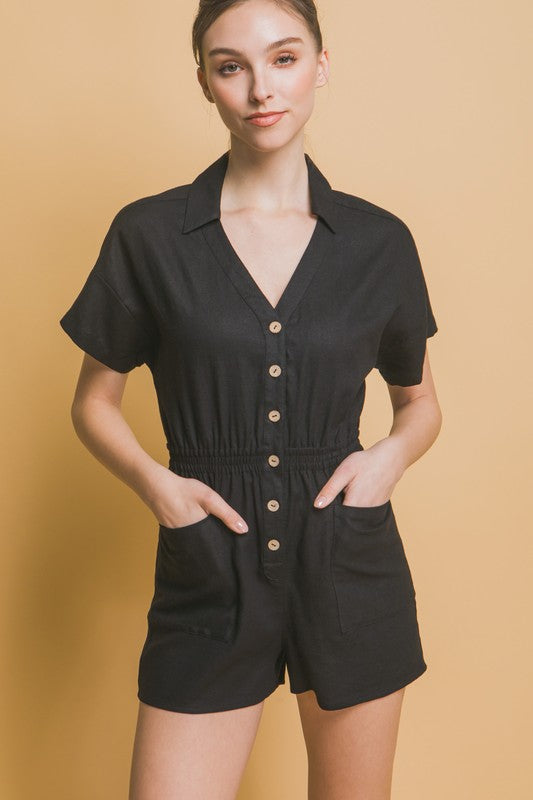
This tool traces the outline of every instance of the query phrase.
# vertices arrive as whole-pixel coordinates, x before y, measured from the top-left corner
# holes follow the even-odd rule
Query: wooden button
[[[278,321],[272,321],[269,325],[269,330],[273,333],[277,333],[281,330],[282,326],[280,322]]]
[[[271,410],[268,415],[269,419],[274,422],[275,422],[279,421],[280,417],[280,412],[277,410]]]
[[[274,364],[270,366],[269,371],[270,375],[276,377],[280,375],[281,373],[281,368],[278,364]]]
[[[280,461],[279,457],[273,454],[268,457],[268,463],[272,466],[274,467],[279,465],[279,461]]]
[[[280,505],[278,501],[274,499],[272,499],[268,501],[267,506],[270,511],[276,511],[279,509],[279,505]]]
[[[279,540],[275,539],[270,539],[267,544],[270,550],[278,550],[280,546],[280,544]]]

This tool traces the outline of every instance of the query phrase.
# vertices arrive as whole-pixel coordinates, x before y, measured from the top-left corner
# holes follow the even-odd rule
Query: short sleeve
[[[393,250],[393,262],[391,266],[391,277],[397,288],[398,301],[393,313],[382,331],[376,363],[377,368],[387,383],[392,385],[409,386],[421,383],[427,338],[433,336],[438,329],[431,305],[427,286],[416,245],[412,235],[405,223],[401,222],[398,229]]]
[[[80,348],[114,370],[124,373],[144,363],[151,364],[154,355],[157,339],[157,329],[142,289],[142,249],[133,225],[128,224],[126,206],[114,218],[103,241],[97,260],[87,277],[78,295],[71,306],[59,320],[61,327]]]

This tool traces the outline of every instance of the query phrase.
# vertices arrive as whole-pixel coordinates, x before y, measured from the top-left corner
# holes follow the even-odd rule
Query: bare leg
[[[264,701],[256,705],[223,712],[195,714],[168,711],[150,706],[140,701],[131,767],[129,800],[234,800],[249,756],[252,749],[262,713]]]
[[[297,695],[299,710],[308,756],[308,800],[390,800],[393,766],[401,709],[405,687],[386,696],[335,711],[324,711],[318,705],[315,694],[312,690]]]

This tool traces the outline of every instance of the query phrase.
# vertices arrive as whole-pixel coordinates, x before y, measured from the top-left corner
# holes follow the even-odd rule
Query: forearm
[[[400,475],[413,463],[419,459],[431,446],[438,436],[442,422],[442,414],[437,400],[429,395],[422,395],[402,405],[394,410],[393,423],[386,441],[388,449],[393,451],[393,457],[397,470]]]
[[[144,502],[150,505],[153,497],[153,489],[158,476],[165,467],[155,460],[142,448],[124,417],[119,407],[108,401],[95,397],[89,397],[78,403],[73,404],[71,414],[74,427],[79,438],[100,463],[132,489]]]

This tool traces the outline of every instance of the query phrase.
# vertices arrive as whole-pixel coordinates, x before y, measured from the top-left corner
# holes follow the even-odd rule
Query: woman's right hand
[[[246,523],[234,509],[214,490],[206,484],[194,478],[186,478],[178,475],[162,465],[151,475],[151,490],[146,501],[160,524],[169,528],[178,528],[193,524],[200,521],[210,514],[217,516],[231,529],[238,533],[245,533],[248,529]]]

